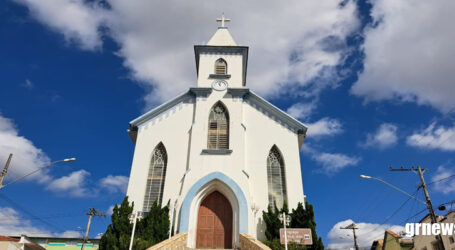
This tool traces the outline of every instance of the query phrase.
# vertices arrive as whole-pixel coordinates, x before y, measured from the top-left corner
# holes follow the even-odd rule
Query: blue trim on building
[[[202,178],[192,186],[185,197],[181,208],[180,219],[179,232],[188,232],[190,207],[193,200],[196,195],[201,188],[206,184],[214,180],[218,180],[222,182],[228,186],[232,190],[236,197],[239,205],[239,233],[248,233],[248,206],[246,198],[240,187],[230,178],[220,172],[214,172]]]

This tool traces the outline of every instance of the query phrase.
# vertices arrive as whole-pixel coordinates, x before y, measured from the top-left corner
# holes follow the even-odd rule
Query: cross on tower
[[[221,18],[217,18],[216,20],[217,22],[221,22],[221,27],[225,27],[225,22],[230,22],[230,19],[229,18],[225,18],[224,13],[222,13],[222,17]]]

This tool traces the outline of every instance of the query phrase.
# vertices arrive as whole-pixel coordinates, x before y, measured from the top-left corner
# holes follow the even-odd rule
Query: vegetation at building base
[[[288,244],[288,249],[291,250],[310,249],[313,250],[323,250],[324,246],[322,242],[322,238],[317,236],[316,229],[316,223],[314,219],[314,212],[313,207],[310,203],[306,202],[305,205],[306,209],[303,208],[303,203],[298,203],[297,209],[293,209],[291,215],[290,213],[291,220],[289,228],[310,228],[312,232],[313,245],[306,246],[293,243]],[[280,242],[280,236],[279,232],[280,228],[283,228],[283,223],[279,219],[279,214],[284,213],[289,214],[288,205],[284,202],[283,207],[280,211],[275,204],[273,209],[269,205],[267,212],[263,211],[263,219],[266,225],[265,235],[267,239],[264,243],[268,246],[274,250],[280,250],[285,248]]]
[[[150,210],[145,216],[145,217],[137,221],[135,235],[133,243],[133,249],[138,250],[143,250],[168,238],[169,228],[170,224],[169,217],[169,204],[164,207],[159,206],[156,201],[155,201]],[[115,205],[111,218],[112,223],[108,227],[106,231],[101,238],[99,245],[99,250],[127,250],[129,247],[130,239],[133,226],[129,218],[133,211],[134,203],[131,206],[126,196],[120,206]]]

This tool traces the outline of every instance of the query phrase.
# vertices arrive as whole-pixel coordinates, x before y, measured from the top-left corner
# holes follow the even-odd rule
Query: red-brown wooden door
[[[232,208],[229,202],[224,195],[217,191],[215,191],[206,197],[201,204],[198,213],[196,248],[209,248],[211,249],[218,248],[226,249],[227,248],[232,248]]]

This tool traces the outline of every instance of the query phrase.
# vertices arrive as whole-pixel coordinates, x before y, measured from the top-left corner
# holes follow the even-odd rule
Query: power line
[[[455,173],[454,175],[451,175],[447,177],[439,179],[435,181],[429,183],[426,185],[429,185],[439,182],[449,179],[453,177],[455,177]]]
[[[62,232],[67,231],[63,229],[46,221],[39,217],[35,215],[31,212],[24,208],[23,207],[12,200],[4,195],[5,194],[0,194],[0,198],[11,204],[14,207],[19,210],[28,215],[32,218],[37,220],[46,225],[55,229],[57,229],[57,232]]]
[[[401,210],[410,199],[411,201],[411,197],[410,197],[402,203],[389,217],[388,215],[384,221],[383,221],[377,226],[373,229],[371,230],[367,233],[364,235],[368,235],[373,232],[380,228],[383,225],[387,222]],[[417,189],[412,195],[414,196],[418,191]],[[384,233],[380,233],[382,234],[378,236],[378,237],[382,235]],[[374,238],[376,238],[375,236]]]

